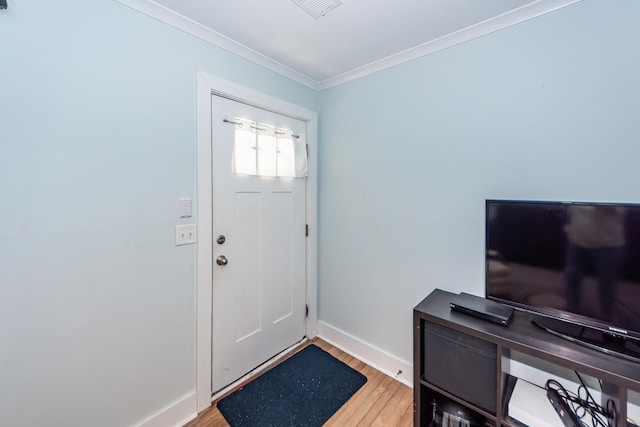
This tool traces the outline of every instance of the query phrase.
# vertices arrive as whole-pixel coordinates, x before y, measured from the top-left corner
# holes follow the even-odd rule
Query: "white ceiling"
[[[342,4],[318,19],[314,19],[290,0],[116,0],[274,70],[316,89],[322,89],[506,27],[574,3],[581,0],[345,0]]]

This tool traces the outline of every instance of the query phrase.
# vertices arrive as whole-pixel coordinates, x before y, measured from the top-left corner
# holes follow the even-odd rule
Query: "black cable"
[[[615,403],[612,399],[608,399],[606,403],[606,407],[604,411],[602,411],[603,415],[607,418],[609,426],[617,426],[618,417],[616,408]],[[602,409],[603,408],[599,405],[597,403],[590,393],[581,375],[576,371],[574,371],[587,395],[587,398],[596,406]],[[603,381],[599,380],[600,388],[602,391],[603,386],[602,382]]]
[[[582,419],[589,416],[593,427],[610,427],[616,425],[611,423],[611,419],[616,417],[610,417],[610,404],[607,403],[608,408],[606,409],[596,403],[581,378],[579,377],[582,385],[578,389],[578,394],[569,391],[557,381],[551,379],[546,382],[545,389],[554,389],[558,394],[568,405],[574,412],[583,426],[588,426]],[[579,395],[583,393],[587,394],[584,398]],[[611,400],[613,406],[615,412],[615,406]]]

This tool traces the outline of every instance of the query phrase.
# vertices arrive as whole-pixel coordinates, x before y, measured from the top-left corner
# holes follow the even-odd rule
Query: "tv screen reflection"
[[[583,316],[601,325],[640,332],[640,205],[545,202],[487,201],[487,266],[486,277],[487,295],[520,306],[562,317],[566,313]]]

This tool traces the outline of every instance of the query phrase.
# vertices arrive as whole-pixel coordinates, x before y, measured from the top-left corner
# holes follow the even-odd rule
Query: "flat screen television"
[[[608,353],[640,361],[640,204],[543,201],[486,200],[486,298],[532,313],[532,322],[548,331]]]

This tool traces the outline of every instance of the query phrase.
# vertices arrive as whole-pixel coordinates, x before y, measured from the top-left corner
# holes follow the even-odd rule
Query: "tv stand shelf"
[[[518,426],[517,422],[508,417],[508,404],[517,379],[508,374],[511,351],[522,353],[601,380],[603,400],[612,399],[618,411],[619,426],[626,425],[628,390],[640,391],[640,362],[614,357],[553,335],[532,324],[529,314],[516,310],[510,324],[506,327],[451,310],[449,303],[456,294],[436,289],[414,308],[414,426],[428,426],[431,421],[431,402],[434,398],[442,396],[486,418],[488,425],[503,426]]]

